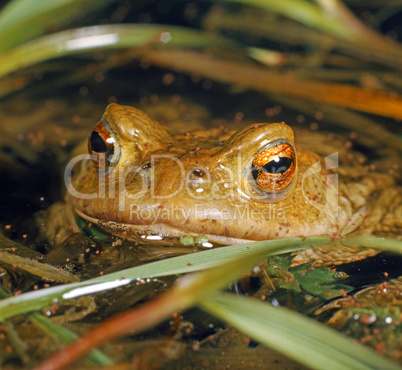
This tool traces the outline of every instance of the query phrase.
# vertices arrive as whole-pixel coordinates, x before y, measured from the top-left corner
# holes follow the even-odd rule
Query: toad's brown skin
[[[382,233],[399,234],[402,223],[401,188],[394,185],[395,181],[390,175],[364,172],[361,166],[338,167],[338,154],[323,157],[305,148],[309,146],[316,147],[319,135],[310,139],[306,136],[301,137],[302,145],[295,145],[293,130],[284,123],[257,123],[235,132],[225,132],[219,129],[199,130],[190,133],[171,135],[159,124],[143,112],[132,107],[110,104],[89,140],[89,149],[93,159],[77,160],[72,173],[72,180],[67,193],[67,201],[78,215],[119,237],[135,241],[158,241],[170,245],[177,243],[182,235],[206,235],[210,243],[226,245],[261,240],[305,236],[323,236],[338,237],[352,233]],[[367,257],[378,252],[370,249],[360,251],[340,246],[336,249],[312,248],[299,252],[294,261],[300,263],[315,260],[318,265],[339,264]]]

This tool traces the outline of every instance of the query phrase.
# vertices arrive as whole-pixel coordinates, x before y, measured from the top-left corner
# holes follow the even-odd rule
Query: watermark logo
[[[160,219],[176,219],[184,223],[190,218],[231,219],[235,218],[239,220],[251,219],[285,219],[286,209],[272,208],[276,204],[275,194],[270,198],[263,192],[247,191],[247,182],[252,185],[255,180],[247,168],[250,162],[242,161],[240,153],[234,167],[218,165],[212,169],[199,165],[187,170],[181,159],[168,155],[154,155],[146,166],[135,166],[131,165],[121,168],[109,167],[104,157],[96,157],[92,154],[78,155],[69,161],[64,174],[66,188],[72,197],[84,200],[109,199],[118,205],[118,212],[128,211],[131,219],[148,221]],[[327,216],[336,218],[338,214],[338,174],[332,171],[338,167],[338,153],[336,152],[324,158],[325,170],[319,160],[302,173],[296,174],[301,193],[307,203]],[[152,204],[179,197],[189,204],[188,209],[173,206],[169,208],[140,208],[139,203],[144,204],[144,196]],[[91,159],[99,164],[96,177],[87,178],[86,173],[90,168]],[[235,207],[212,207],[206,205],[215,203],[219,205],[223,201],[228,202],[235,198]],[[95,181],[94,186],[79,186],[87,181]],[[315,188],[320,188],[319,196],[311,196]],[[84,188],[97,189],[88,193],[82,192]],[[265,206],[252,207],[253,201]],[[72,181],[77,176],[79,181]],[[248,184],[249,189],[254,188]]]
[[[141,207],[135,203],[130,203],[130,221],[135,221],[142,220],[149,224],[154,224],[158,221],[164,221],[174,220],[178,224],[184,224],[191,219],[200,220],[210,219],[212,220],[229,221],[234,220],[247,222],[252,221],[257,221],[263,219],[268,220],[286,220],[286,213],[289,207],[281,207],[274,204],[269,204],[265,207],[261,208],[255,208],[248,204],[243,205],[240,207],[234,207],[234,209],[227,207],[207,207],[200,203],[193,204],[188,208],[182,208],[170,202],[168,206],[162,207]]]
[[[335,218],[338,216],[338,173],[327,173],[325,176],[325,187],[326,193],[324,198],[326,202],[323,204],[318,202],[312,197],[307,194],[307,188],[310,189],[310,187],[306,186],[307,179],[315,174],[322,173],[321,162],[317,161],[305,171],[302,177],[302,185],[301,187],[304,198],[308,203],[325,215]],[[325,160],[325,169],[328,171],[332,170],[338,167],[338,153],[336,152],[324,158]]]

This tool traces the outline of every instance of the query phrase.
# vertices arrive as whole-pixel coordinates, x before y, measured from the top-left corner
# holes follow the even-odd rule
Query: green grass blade
[[[246,6],[253,6],[272,11],[290,18],[310,27],[331,35],[343,41],[347,44],[346,50],[353,48],[362,52],[365,57],[393,66],[395,68],[400,69],[400,61],[402,57],[402,49],[400,44],[390,39],[383,36],[374,30],[365,25],[346,8],[343,3],[337,0],[317,0],[313,1],[303,0],[216,0],[214,1],[235,2],[240,3]],[[376,54],[386,54],[382,58],[377,58]],[[357,55],[354,49],[351,54]]]
[[[323,237],[309,237],[304,239],[294,238],[256,242],[214,249],[167,259],[120,271],[77,283],[67,284],[31,292],[1,300],[0,305],[0,320],[20,314],[40,309],[54,302],[58,302],[83,295],[91,294],[100,290],[112,289],[129,283],[133,280],[189,273],[221,266],[237,259],[246,258],[250,253],[259,252],[265,253],[266,256],[274,254],[287,253],[313,246],[328,244],[331,239]],[[347,243],[348,239],[354,246],[375,247],[393,251],[400,252],[402,245],[402,241],[369,236],[343,238],[342,242]]]
[[[30,321],[36,326],[45,332],[56,340],[60,340],[64,344],[68,344],[72,342],[78,338],[76,334],[65,328],[59,325],[54,323],[49,319],[38,313],[34,312],[29,315]],[[93,350],[88,354],[87,359],[94,365],[98,366],[102,366],[113,365],[114,363],[110,358],[98,350]]]
[[[80,28],[64,31],[41,37],[16,47],[0,55],[0,78],[10,73],[46,60],[73,54],[98,50],[125,48],[144,46],[149,45],[171,47],[192,47],[233,46],[234,44],[216,37],[209,36],[203,32],[183,27],[141,24],[129,24],[125,25],[104,25]]]
[[[137,334],[153,327],[164,320],[168,319],[173,313],[194,305],[206,295],[219,289],[226,287],[228,283],[238,279],[242,273],[247,271],[257,264],[267,255],[267,251],[250,248],[249,253],[241,258],[232,259],[227,263],[219,265],[214,268],[187,275],[177,280],[174,286],[165,293],[147,302],[132,310],[126,311],[91,330],[70,346],[47,359],[39,366],[43,368],[66,367],[78,359],[90,349],[100,345],[111,339],[132,333],[134,329]],[[278,253],[283,248],[278,244],[275,248],[271,249],[271,253]]]
[[[86,14],[90,14],[101,9],[116,0],[42,0],[38,1],[32,0],[12,0],[3,9],[0,14],[0,51],[6,50],[25,41],[41,35],[52,29],[59,28],[64,24],[78,17],[83,18]]]
[[[76,334],[61,326],[55,323],[46,317],[36,312],[30,312],[28,317],[32,323],[55,339],[60,340],[62,343],[67,344],[72,342],[78,338]],[[92,350],[87,357],[89,362],[97,366],[105,366],[114,364],[113,361],[99,350]],[[6,319],[3,323],[8,329],[10,334],[15,336],[17,338],[13,338],[13,346],[22,359],[26,351],[25,345],[14,332],[12,327]],[[9,294],[0,288],[0,297],[5,298],[9,297]]]
[[[138,278],[146,278],[166,276],[191,272],[212,268],[234,260],[240,258],[244,258],[249,254],[256,251],[262,251],[268,254],[273,251],[277,253],[285,253],[305,248],[311,245],[320,245],[328,243],[331,239],[322,237],[309,237],[304,240],[297,238],[267,241],[239,245],[209,250],[159,261],[102,276],[82,282],[62,285],[31,292],[1,300],[0,303],[0,320],[20,314],[40,309],[50,304],[54,301],[59,302],[65,299],[86,294],[90,294],[100,289],[105,290],[114,288],[120,285],[124,285]]]
[[[357,235],[355,236],[351,236],[342,240],[342,244],[344,244],[353,247],[359,247],[376,248],[400,254],[402,251],[402,240],[379,237],[371,235]]]
[[[346,27],[344,23],[334,17],[331,17],[324,13],[320,6],[309,1],[303,0],[233,0],[219,0],[222,1],[237,2],[249,6],[254,6],[275,12],[293,19],[307,26],[312,27],[345,39],[354,40],[359,36],[353,29]]]
[[[340,333],[288,309],[280,307],[275,307],[250,298],[240,298],[233,295],[220,293],[203,297],[199,304],[203,309],[229,323],[254,339],[309,367],[320,369],[390,369],[401,369],[397,365],[376,354],[371,350],[355,343]]]

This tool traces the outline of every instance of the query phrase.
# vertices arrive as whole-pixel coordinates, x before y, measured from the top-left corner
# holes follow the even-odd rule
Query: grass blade
[[[399,254],[402,252],[402,240],[386,238],[382,237],[378,237],[371,235],[357,235],[355,236],[351,236],[342,240],[343,244],[353,247],[359,247],[376,248],[392,252]]]
[[[58,302],[75,297],[113,288],[130,283],[132,280],[181,274],[203,270],[223,265],[238,258],[245,258],[251,253],[261,251],[267,255],[287,253],[313,246],[328,244],[331,239],[323,237],[309,237],[303,240],[299,238],[293,238],[258,242],[214,249],[188,255],[181,256],[150,263],[81,282],[52,287],[47,289],[43,289],[4,299],[0,301],[0,320],[24,313],[40,309],[50,304],[54,301]],[[402,242],[397,240],[363,235],[341,239],[343,244],[388,250],[400,253],[402,246]]]
[[[164,294],[139,306],[134,309],[115,316],[96,327],[68,347],[59,352],[39,365],[38,369],[57,368],[70,365],[93,348],[107,341],[133,332],[137,334],[156,325],[169,317],[175,312],[182,310],[195,304],[199,304],[226,321],[231,321],[232,317],[231,311],[213,310],[217,306],[209,294],[225,287],[230,282],[238,279],[241,274],[254,266],[268,254],[279,253],[286,244],[280,245],[286,240],[273,240],[270,252],[263,249],[263,243],[257,243],[262,249],[250,248],[256,244],[249,245],[249,253],[235,258],[224,264],[218,264],[215,268],[184,276],[177,281],[175,285]],[[333,334],[330,340],[340,337],[342,341],[332,352],[329,350],[323,354],[314,351],[314,355],[320,356],[320,363],[327,363],[331,359],[338,369],[340,364],[346,365],[342,360],[337,360],[336,356],[341,355],[341,349],[352,342],[348,340],[343,340],[343,336],[326,328],[311,335],[305,335],[309,332],[310,320],[301,320],[298,324],[297,330],[293,331],[295,323],[294,316],[289,316],[289,312],[285,311],[288,315],[284,317],[262,311],[258,311],[252,307],[237,306],[240,301],[236,298],[228,305],[233,307],[234,312],[253,320],[252,326],[247,323],[243,327],[249,327],[257,333],[261,333],[260,324],[267,324],[277,329],[275,339],[278,343],[279,350],[286,353],[289,349],[288,341],[277,339],[284,334],[295,335],[295,339],[291,344],[296,343],[298,352],[313,344],[312,348],[327,349],[328,341],[323,345],[314,347],[317,341],[321,343],[320,335]],[[368,360],[364,363],[361,357],[353,357],[353,349],[348,352],[347,360],[351,359],[351,364],[358,369],[370,361],[375,364],[386,365],[390,364],[387,360],[383,361],[368,350],[363,348],[364,354]],[[300,355],[297,360],[316,365],[316,359],[312,359],[310,350],[308,359]],[[294,247],[303,241],[294,239]],[[252,302],[260,304],[257,308],[266,308],[261,302]],[[267,337],[267,332],[263,330],[262,340]],[[318,329],[322,329],[321,324],[313,323]],[[256,339],[260,340],[259,336],[255,335]],[[236,315],[234,321],[239,320]],[[278,319],[284,322],[277,323]]]
[[[197,73],[197,75],[223,83],[270,93],[281,94],[295,98],[300,98],[319,103],[330,104],[370,113],[398,119],[402,119],[402,96],[388,91],[369,89],[351,85],[323,82],[307,78],[303,78],[288,72],[281,72],[245,62],[227,58],[212,56],[197,51],[164,49],[156,50],[147,49],[142,53],[151,63],[166,68],[170,68],[181,72],[190,74]]]
[[[98,50],[125,48],[153,45],[169,47],[188,47],[195,48],[200,47],[225,46],[235,45],[219,38],[210,36],[200,31],[181,27],[158,25],[136,24],[124,25],[105,25],[79,28],[60,32],[38,38],[0,54],[0,78],[10,73],[46,60],[73,54]]]
[[[24,313],[40,309],[50,304],[54,301],[58,302],[75,297],[113,288],[130,283],[132,280],[181,274],[209,269],[226,264],[237,259],[245,258],[251,253],[260,251],[267,255],[287,253],[313,246],[328,244],[331,239],[323,237],[308,237],[303,240],[299,238],[293,238],[258,242],[219,248],[171,258],[120,271],[78,283],[66,284],[7,298],[0,301],[0,320]],[[343,244],[388,250],[400,253],[402,246],[402,242],[397,240],[363,235],[362,236],[348,237],[341,240]]]
[[[221,293],[203,297],[199,304],[205,310],[229,323],[254,339],[310,367],[320,369],[400,369],[397,365],[376,354],[371,350],[355,343],[340,333],[301,315],[281,307],[275,307],[250,298],[240,298],[230,294]]]
[[[322,237],[309,237],[304,240],[297,238],[267,241],[239,245],[209,250],[159,261],[102,276],[82,282],[62,285],[31,292],[1,300],[0,305],[0,320],[24,313],[40,309],[50,304],[54,301],[60,302],[66,299],[93,293],[97,291],[110,289],[127,284],[138,278],[158,277],[191,272],[197,271],[222,265],[237,258],[244,258],[251,253],[261,251],[267,254],[272,253],[285,253],[305,248],[311,245],[320,245],[328,243],[331,239]]]
[[[46,360],[37,367],[37,369],[53,369],[65,367],[70,365],[90,350],[112,339],[135,332],[137,334],[156,325],[169,317],[175,312],[194,305],[197,301],[202,300],[205,295],[225,287],[230,282],[238,279],[241,274],[259,263],[267,254],[267,250],[250,248],[249,253],[244,256],[237,257],[224,264],[219,265],[212,269],[187,275],[177,281],[175,285],[164,294],[160,295],[155,299],[147,302],[132,310],[119,314],[99,325],[81,337],[75,342]],[[272,254],[282,251],[281,240],[273,241],[276,246],[270,249]],[[301,243],[301,239],[293,241],[297,245]]]
[[[38,1],[26,0],[12,0],[3,9],[0,14],[0,51],[6,50],[25,41],[41,35],[52,29],[59,28],[64,24],[78,17],[83,17],[101,9],[116,0],[42,0]]]
[[[78,338],[78,336],[69,330],[61,326],[54,323],[49,319],[38,313],[34,312],[29,315],[30,321],[36,326],[45,332],[56,340],[60,340],[62,343],[67,344],[72,342]],[[87,357],[89,362],[91,362],[93,365],[102,366],[112,365],[114,362],[107,356],[100,351],[95,349],[89,353]]]
[[[263,9],[275,12],[290,18],[307,26],[333,36],[345,42],[346,50],[354,48],[350,54],[356,54],[357,51],[361,51],[365,58],[373,59],[401,70],[402,49],[400,44],[382,35],[376,31],[368,27],[357,18],[342,2],[335,0],[317,0],[314,2],[303,0],[215,0],[222,2],[234,2],[241,3],[246,6],[254,6]]]
[[[357,34],[354,29],[347,28],[340,20],[334,17],[327,17],[319,6],[311,2],[304,0],[288,0],[284,1],[272,0],[222,0],[220,1],[238,2],[248,6],[254,6],[275,12],[293,19],[310,27],[316,28],[328,33],[336,35],[342,38],[352,40],[356,39]]]

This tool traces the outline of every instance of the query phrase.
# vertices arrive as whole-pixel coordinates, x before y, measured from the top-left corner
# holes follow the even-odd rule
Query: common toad
[[[188,132],[171,135],[157,122],[136,108],[111,103],[107,108],[101,120],[95,127],[88,141],[89,154],[74,157],[66,169],[67,189],[67,202],[72,212],[63,213],[62,217],[75,213],[87,221],[120,238],[142,243],[161,243],[165,245],[179,245],[181,237],[203,235],[209,239],[205,246],[238,244],[252,241],[303,236],[328,236],[337,238],[352,233],[399,235],[402,224],[401,187],[397,186],[394,176],[387,173],[369,172],[353,157],[329,143],[321,153],[312,152],[309,147],[317,149],[325,136],[296,131],[296,145],[293,130],[285,123],[256,123],[236,131],[228,131],[221,128]],[[293,260],[296,265],[314,260],[317,265],[336,265],[361,259],[379,253],[373,249],[358,250],[339,244],[337,248],[327,246],[307,249],[298,253]],[[60,208],[54,208],[53,214],[60,213]]]

